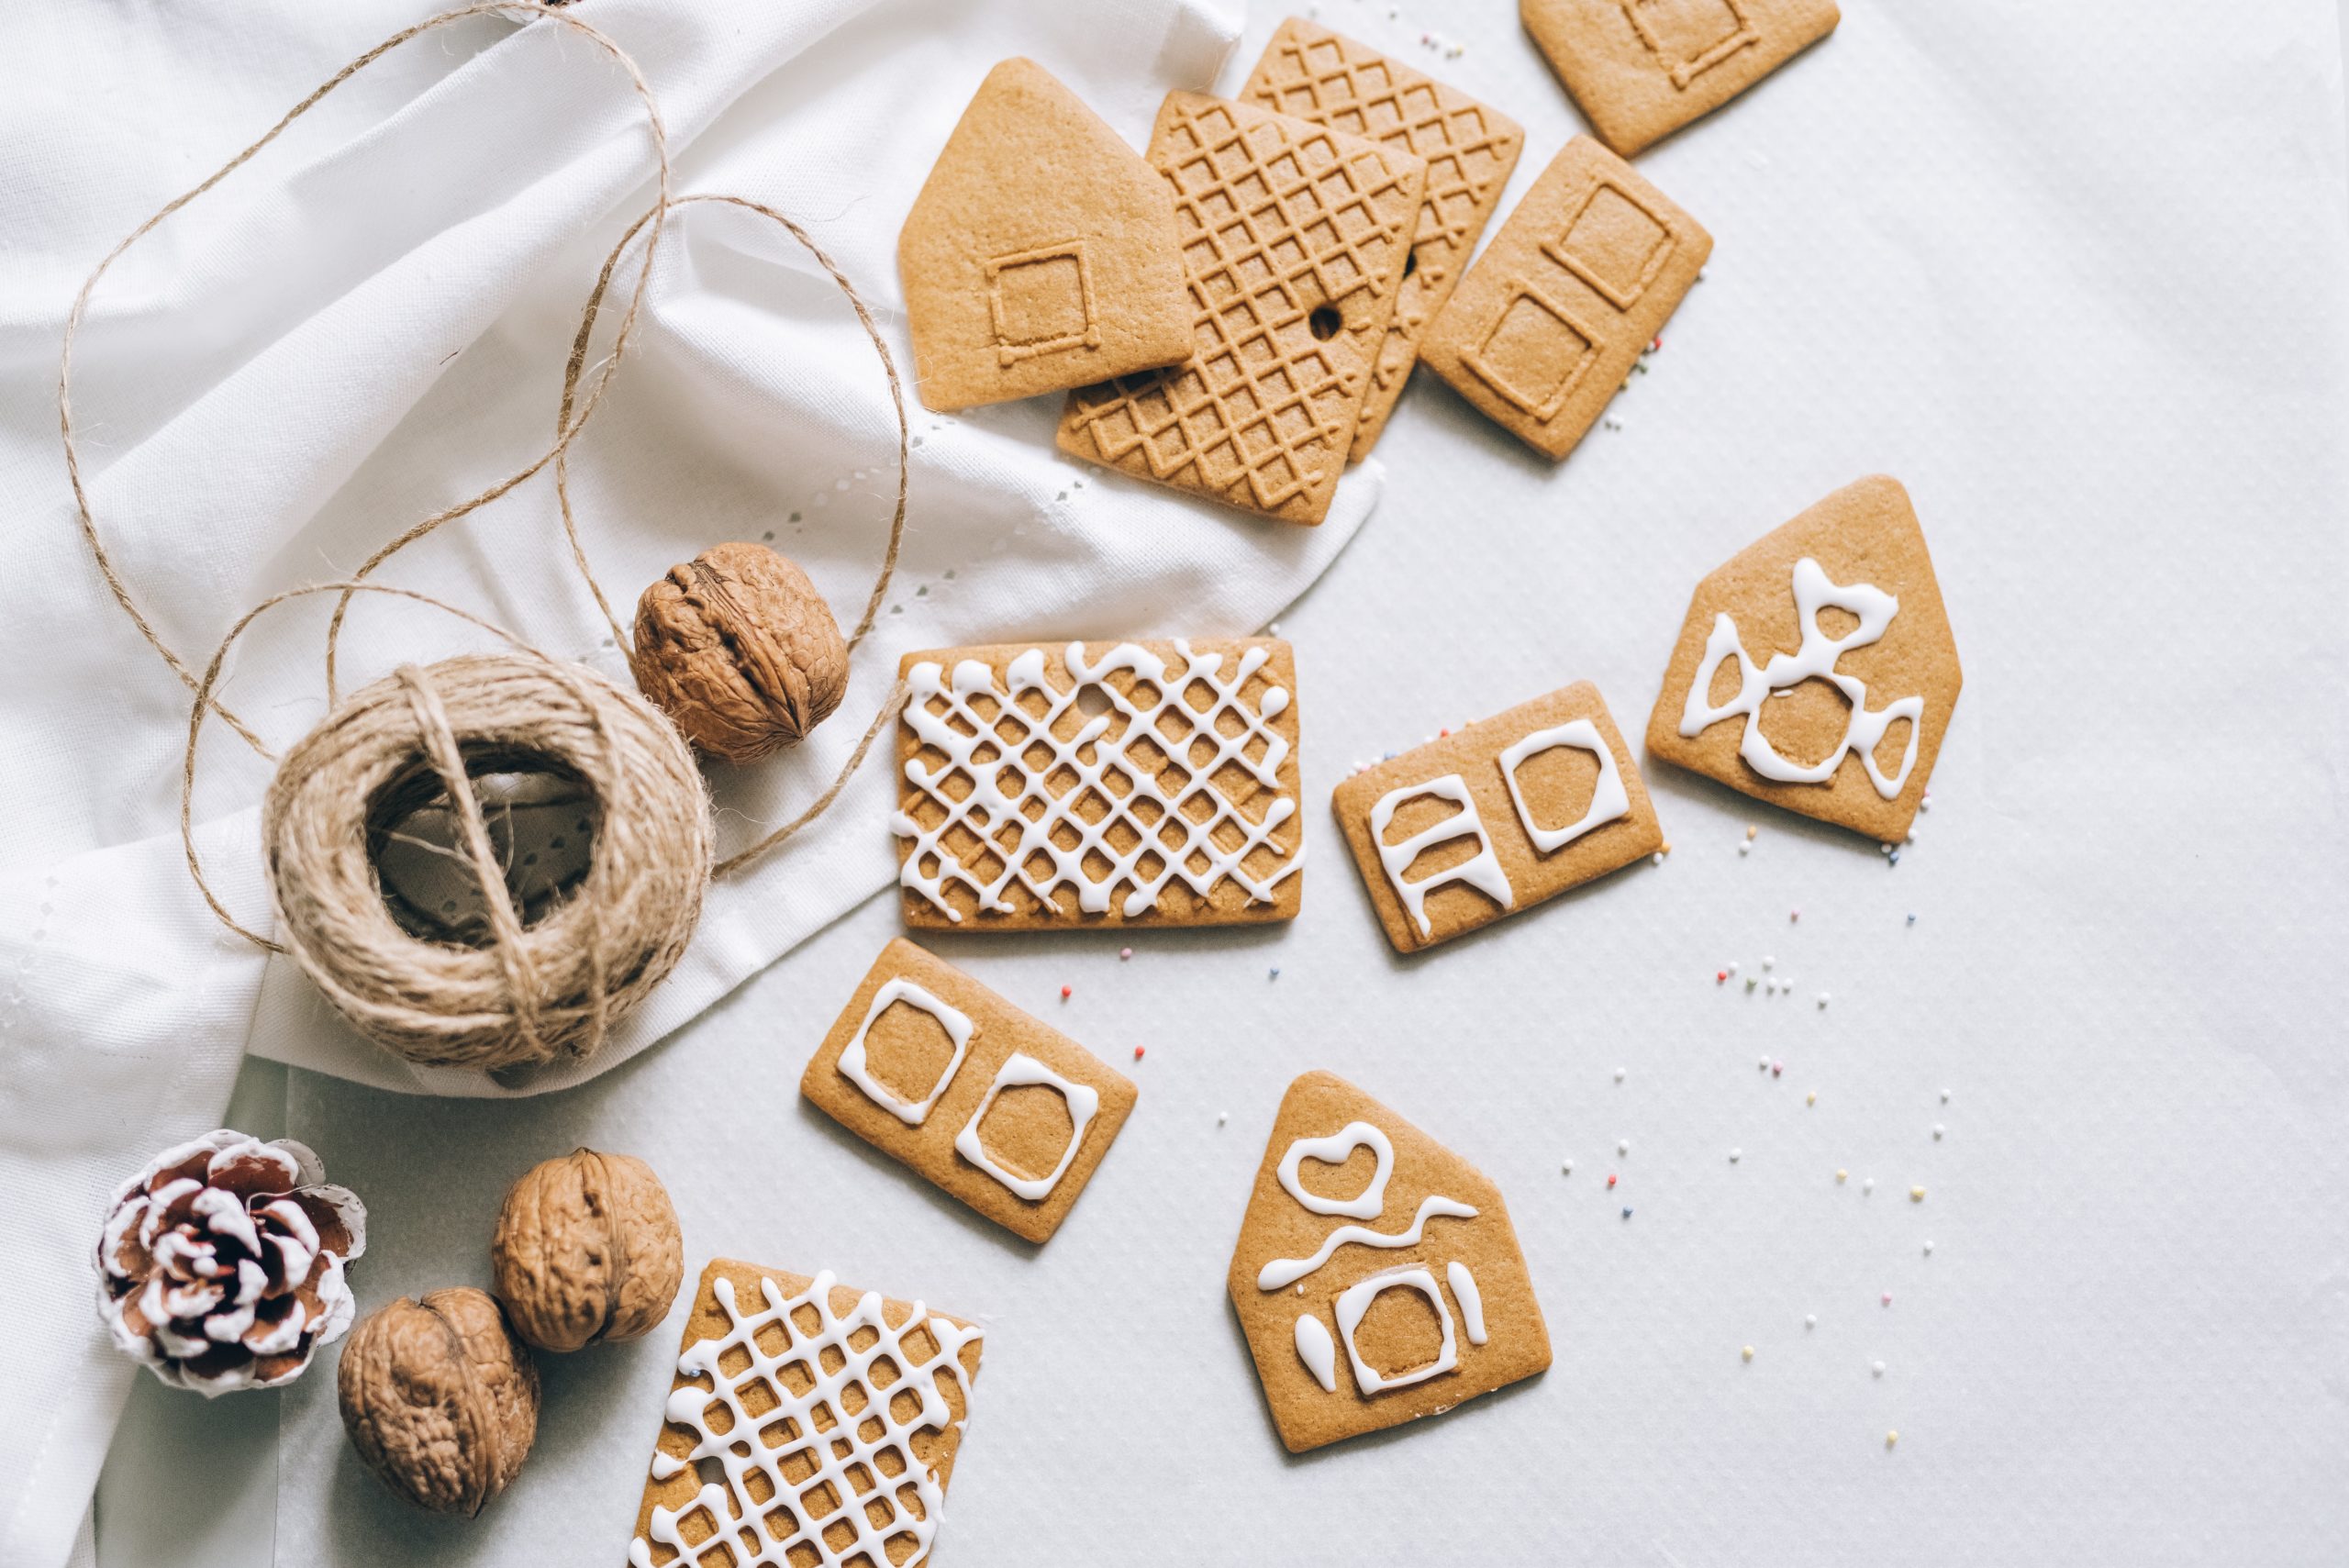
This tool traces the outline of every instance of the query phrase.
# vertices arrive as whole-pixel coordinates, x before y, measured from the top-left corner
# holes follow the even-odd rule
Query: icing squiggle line
[[[1260,1291],[1279,1290],[1319,1270],[1343,1245],[1355,1244],[1390,1250],[1416,1244],[1421,1240],[1425,1223],[1431,1217],[1477,1218],[1477,1208],[1439,1195],[1431,1195],[1422,1200],[1408,1229],[1391,1234],[1378,1232],[1359,1225],[1344,1225],[1331,1231],[1309,1260],[1276,1259],[1265,1264],[1258,1275]]]
[[[702,1510],[714,1521],[737,1568],[782,1568],[807,1558],[832,1568],[862,1554],[874,1562],[891,1562],[885,1542],[903,1534],[915,1540],[906,1562],[926,1562],[941,1517],[943,1494],[935,1471],[913,1452],[912,1437],[926,1428],[947,1433],[961,1426],[938,1382],[951,1377],[969,1399],[959,1351],[983,1335],[927,1313],[918,1301],[903,1323],[890,1327],[880,1294],[867,1291],[844,1318],[829,1303],[837,1277],[829,1270],[818,1273],[803,1294],[786,1298],[772,1278],[761,1279],[764,1311],[740,1312],[731,1280],[720,1277],[713,1286],[728,1331],[685,1347],[677,1361],[680,1374],[710,1378],[709,1390],[689,1383],[669,1396],[665,1419],[692,1432],[695,1445],[682,1460],[656,1451],[650,1473],[663,1481],[707,1459],[721,1464],[728,1485],[706,1484],[683,1510],[654,1505],[645,1529],[628,1547],[631,1568],[652,1568],[652,1545],[667,1546],[678,1562],[700,1561],[681,1529],[684,1520]],[[917,1365],[902,1345],[907,1333],[923,1325],[939,1348],[933,1359]],[[903,1478],[862,1494],[850,1472]],[[820,1518],[807,1498],[828,1487],[838,1504]],[[804,1330],[791,1314],[812,1302],[820,1320],[814,1331]],[[811,1386],[797,1394],[783,1373],[795,1365]],[[712,1428],[709,1409],[723,1408],[731,1418],[722,1431]],[[828,1537],[845,1524],[852,1533],[836,1551]],[[794,1459],[812,1467],[795,1481],[784,1465]],[[876,1384],[871,1369],[885,1360],[894,1374]],[[900,1420],[896,1408],[909,1396],[918,1407]],[[731,1499],[764,1513],[755,1524]],[[852,1385],[863,1402],[853,1407],[842,1401]],[[780,1446],[768,1446],[765,1433],[784,1430]],[[877,1337],[860,1350],[856,1337],[868,1329]],[[826,1360],[841,1356],[838,1371],[826,1371]],[[739,1372],[725,1371],[729,1360],[744,1362]],[[770,1354],[762,1337],[782,1348]]]
[[[1271,654],[1264,646],[1246,649],[1230,680],[1222,679],[1223,653],[1196,653],[1179,639],[1180,672],[1136,643],[1120,643],[1097,662],[1086,662],[1084,643],[1069,644],[1063,661],[1077,684],[1063,692],[1047,680],[1043,650],[1029,649],[1011,660],[1001,692],[987,663],[965,659],[949,673],[936,662],[918,662],[907,675],[911,694],[903,719],[921,741],[949,759],[935,771],[910,758],[904,776],[944,814],[936,827],[923,828],[907,810],[892,815],[892,832],[913,842],[898,880],[960,924],[947,894],[952,884],[971,890],[981,912],[1016,913],[1006,895],[1016,881],[1053,914],[1065,913],[1054,894],[1072,887],[1084,913],[1108,913],[1115,888],[1130,884],[1120,910],[1129,919],[1155,908],[1167,884],[1178,878],[1202,899],[1226,879],[1241,886],[1253,904],[1273,902],[1279,884],[1304,864],[1304,845],[1286,850],[1272,835],[1296,814],[1295,799],[1278,795],[1253,822],[1210,782],[1225,766],[1235,766],[1275,793],[1290,742],[1270,725],[1290,704],[1287,689],[1272,685],[1252,711],[1240,695]],[[960,825],[1004,865],[991,880],[963,863],[943,841]],[[1064,740],[1053,728],[1089,688],[1108,704]],[[1108,803],[1099,822],[1088,822],[1076,808],[1088,793]],[[1261,849],[1281,862],[1264,874],[1250,873],[1244,863]],[[1146,740],[1165,761],[1151,765],[1130,759],[1130,750]],[[1212,695],[1204,713],[1184,699],[1195,683]],[[1120,693],[1106,678],[1119,670],[1133,673],[1135,686]],[[1044,698],[1046,713],[1033,716],[1018,700],[1030,692]],[[1121,823],[1136,840],[1122,851],[1108,837]],[[1130,693],[1145,684],[1156,691],[1155,703],[1137,706]],[[1064,771],[1077,781],[1056,796],[1047,782]],[[1224,827],[1236,830],[1241,842],[1227,851],[1214,837]],[[945,787],[958,774],[972,785],[959,801]],[[1159,781],[1171,766],[1184,780],[1171,794]],[[1202,821],[1185,809],[1197,800],[1211,808]],[[1063,827],[1078,840],[1070,849],[1054,840]],[[1239,730],[1226,737],[1218,723],[1228,713]],[[1040,767],[1026,758],[1038,746],[1050,754]],[[999,711],[983,715],[971,706],[980,696]],[[1125,728],[1112,739],[1112,711],[1125,717]],[[1097,876],[1085,866],[1089,860],[1109,867]],[[1150,803],[1156,816],[1137,815],[1138,803]],[[943,699],[945,712],[931,712],[931,699]],[[977,762],[982,747],[996,754]]]
[[[1856,752],[1879,796],[1888,800],[1898,796],[1915,762],[1924,707],[1922,695],[1907,696],[1872,713],[1865,683],[1834,668],[1842,654],[1880,641],[1898,609],[1898,598],[1868,584],[1835,585],[1816,560],[1804,556],[1793,568],[1792,587],[1799,618],[1802,643],[1794,654],[1776,654],[1764,665],[1757,665],[1744,649],[1732,617],[1718,613],[1701,662],[1686,698],[1679,735],[1692,739],[1718,721],[1742,717],[1746,720],[1739,754],[1756,773],[1776,783],[1830,784],[1846,754]],[[1821,763],[1808,768],[1783,758],[1761,732],[1761,712],[1766,697],[1813,677],[1829,681],[1849,700],[1850,715],[1842,740]],[[1874,752],[1893,721],[1909,719],[1908,743],[1898,771],[1888,778],[1877,766]],[[1731,703],[1716,707],[1709,703],[1712,680],[1721,662],[1733,655],[1738,661],[1742,686]],[[1842,638],[1831,638],[1818,624],[1818,611],[1832,606],[1856,617],[1858,624]]]

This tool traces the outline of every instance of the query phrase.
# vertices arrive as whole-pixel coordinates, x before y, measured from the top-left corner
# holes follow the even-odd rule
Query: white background
[[[2343,1179],[2343,149],[2335,18],[2321,3],[1859,3],[1829,43],[1641,161],[1719,240],[1711,269],[1604,430],[1553,471],[1421,376],[1387,432],[1379,512],[1282,630],[1297,643],[1311,851],[1304,917],[1286,930],[1115,939],[949,940],[941,952],[1120,1063],[1141,1043],[1140,1107],[1061,1234],[1041,1251],[1010,1240],[797,1104],[797,1072],[896,922],[894,897],[867,901],[662,1047],[576,1090],[516,1103],[424,1102],[294,1073],[287,1120],[373,1210],[361,1303],[485,1277],[488,1227],[513,1173],[582,1141],[648,1157],[679,1204],[690,1270],[714,1252],[814,1270],[981,1318],[989,1347],[941,1540],[945,1563],[1550,1561],[1620,1563],[2334,1563],[2349,1536],[2349,1184]],[[1585,677],[1639,730],[1696,578],[1830,488],[1880,469],[1909,483],[1933,548],[1968,676],[1918,841],[1901,860],[1663,769],[1649,774],[1674,855],[1408,963],[1388,951],[1320,803],[1352,762]],[[1282,1086],[1316,1066],[1343,1073],[1479,1164],[1507,1193],[1556,1349],[1546,1376],[1401,1430],[1291,1460],[1275,1438],[1221,1287],[1235,1229]],[[474,1522],[422,1518],[382,1494],[341,1440],[327,1367],[285,1394],[204,1407],[142,1384],[100,1500],[104,1560],[314,1563],[619,1562],[667,1383],[674,1323],[638,1344],[548,1362],[540,1448],[514,1489]],[[1436,6],[1323,0],[1323,17],[1508,108],[1530,131],[1519,191],[1578,124],[1503,4],[1442,7],[1458,58],[1418,50]],[[1716,969],[1772,956],[1793,997],[1715,986]],[[1264,13],[1225,72],[1235,85],[1278,15]],[[265,1118],[273,1073],[258,1072],[242,1109]]]

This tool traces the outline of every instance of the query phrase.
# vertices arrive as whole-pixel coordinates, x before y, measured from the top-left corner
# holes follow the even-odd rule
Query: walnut
[[[340,1411],[347,1433],[365,1465],[401,1498],[433,1512],[475,1515],[514,1479],[533,1443],[540,1399],[536,1366],[493,1297],[476,1288],[462,1287],[431,1292],[417,1301],[403,1297],[364,1318],[352,1333],[340,1359],[338,1380]]]
[[[643,1161],[582,1149],[535,1166],[517,1180],[506,1197],[491,1246],[495,1289],[521,1338],[542,1350],[568,1352],[599,1341],[633,1340],[658,1326],[681,1288],[683,1259],[679,1222],[664,1187]]]
[[[639,602],[631,667],[640,691],[670,717],[699,750],[731,762],[749,762],[797,741],[837,708],[846,690],[848,652],[830,610],[799,566],[759,543],[726,543],[706,550],[649,586]]]

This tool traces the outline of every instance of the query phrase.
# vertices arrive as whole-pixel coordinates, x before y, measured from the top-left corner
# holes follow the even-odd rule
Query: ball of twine
[[[671,972],[694,930],[711,869],[712,831],[707,797],[689,750],[674,726],[645,700],[587,670],[522,651],[461,655],[423,668],[408,665],[354,693],[283,758],[262,804],[262,848],[280,941],[340,1013],[371,1040],[415,1063],[495,1070],[594,1052],[609,1026]],[[540,922],[526,926],[515,906],[469,775],[497,772],[545,772],[576,780],[592,798],[593,842],[585,877]],[[429,794],[435,780],[455,816],[457,845],[483,892],[490,940],[470,948],[420,938],[400,926],[385,900],[374,857],[390,813]]]

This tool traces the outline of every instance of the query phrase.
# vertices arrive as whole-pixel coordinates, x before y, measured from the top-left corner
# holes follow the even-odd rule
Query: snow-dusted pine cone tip
[[[353,1320],[355,1304],[343,1268],[363,1251],[365,1208],[348,1189],[322,1184],[323,1166],[310,1149],[290,1140],[268,1142],[222,1129],[161,1152],[118,1191],[97,1248],[100,1314],[118,1348],[169,1384],[213,1396],[245,1388],[279,1386],[301,1374],[317,1346],[340,1338]]]

